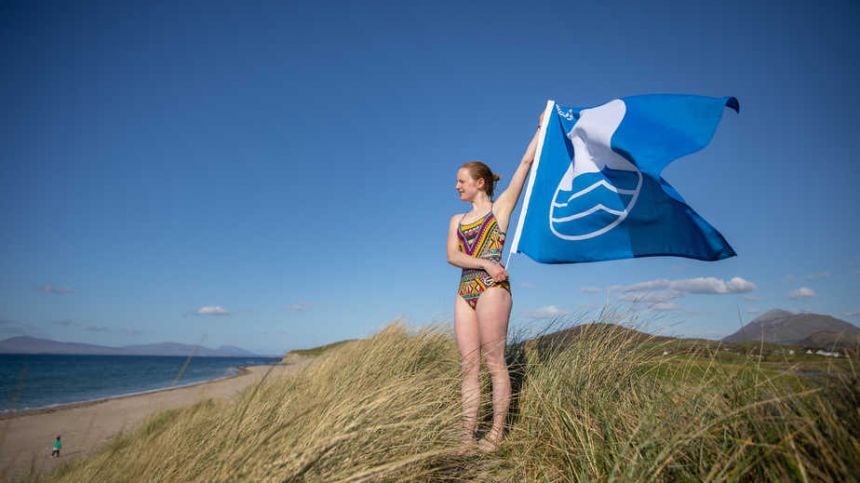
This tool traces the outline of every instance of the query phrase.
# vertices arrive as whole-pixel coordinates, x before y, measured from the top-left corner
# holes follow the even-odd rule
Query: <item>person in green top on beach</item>
[[[59,435],[58,434],[54,443],[51,455],[53,457],[59,457],[62,446],[61,436]]]

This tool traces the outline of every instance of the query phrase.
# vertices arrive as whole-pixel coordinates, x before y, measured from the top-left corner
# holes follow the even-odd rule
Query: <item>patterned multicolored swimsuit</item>
[[[459,224],[457,233],[459,250],[470,256],[492,260],[500,263],[505,240],[505,233],[501,231],[491,209],[487,214],[474,222],[465,225]],[[489,287],[493,286],[502,288],[510,292],[510,285],[508,280],[496,283],[487,272],[481,269],[473,269],[465,268],[462,272],[458,293],[474,310],[482,293]]]

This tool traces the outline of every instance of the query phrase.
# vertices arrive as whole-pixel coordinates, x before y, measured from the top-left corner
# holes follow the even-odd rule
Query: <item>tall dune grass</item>
[[[761,481],[850,481],[860,473],[860,424],[857,374],[851,369],[825,382],[800,381],[754,364],[724,365],[713,357],[685,354],[665,355],[660,340],[644,341],[625,330],[599,325],[578,332],[578,337],[562,345],[542,344],[535,340],[510,345],[508,353],[515,395],[506,438],[496,454],[457,454],[461,430],[458,356],[452,336],[439,326],[412,333],[401,324],[393,324],[369,339],[346,343],[324,353],[301,375],[267,379],[234,402],[209,402],[157,415],[133,432],[114,439],[98,455],[66,465],[46,478],[65,481],[465,481],[561,481],[584,480],[619,481],[738,480]],[[485,377],[483,414],[489,412],[489,385]]]

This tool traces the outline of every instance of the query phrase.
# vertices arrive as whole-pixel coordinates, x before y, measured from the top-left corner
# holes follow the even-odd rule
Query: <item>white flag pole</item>
[[[553,100],[548,100],[543,116],[540,127],[540,133],[534,159],[529,174],[527,187],[522,208],[520,212],[516,230],[514,236],[505,265],[505,269],[509,271],[511,257],[513,253],[518,252],[518,246],[532,191],[546,133],[551,114],[555,104]]]

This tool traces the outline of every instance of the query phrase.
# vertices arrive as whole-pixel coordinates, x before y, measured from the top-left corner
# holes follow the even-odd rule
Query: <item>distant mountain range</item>
[[[732,344],[749,342],[799,346],[803,348],[831,350],[837,349],[856,350],[860,347],[860,328],[848,322],[826,315],[811,313],[794,313],[783,310],[771,310],[755,319],[738,331],[726,337],[721,342],[698,339],[689,339],[651,335],[634,329],[613,324],[599,323],[584,324],[541,335],[532,339],[541,347],[565,347],[570,345],[583,335],[603,333],[619,337],[624,340],[631,340],[637,343],[652,342],[664,343],[668,342],[704,344]]]
[[[743,327],[738,331],[724,338],[723,342],[731,343],[742,342],[760,342],[801,346],[813,348],[856,348],[860,342],[860,328],[848,322],[831,316],[812,313],[794,313],[783,310],[771,310],[758,317]]]
[[[222,346],[216,349],[212,349],[197,345],[191,345],[175,343],[164,343],[140,345],[131,345],[120,347],[113,347],[79,343],[70,343],[24,336],[19,336],[0,341],[0,353],[13,354],[54,354],[77,355],[131,355],[166,356],[225,357],[265,357],[246,350],[232,346]]]

